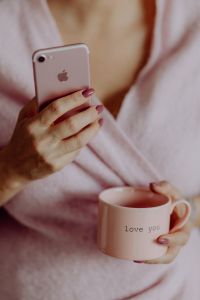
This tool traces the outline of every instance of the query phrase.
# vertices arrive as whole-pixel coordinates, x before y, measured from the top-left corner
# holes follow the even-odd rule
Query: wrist
[[[8,148],[6,145],[4,148],[0,150],[0,175],[1,185],[5,187],[3,188],[16,190],[22,188],[27,182],[28,184],[27,180],[19,176],[19,175],[15,169],[14,169],[10,163],[9,153]]]

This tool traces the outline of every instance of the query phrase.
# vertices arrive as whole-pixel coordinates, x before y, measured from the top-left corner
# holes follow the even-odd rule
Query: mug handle
[[[179,220],[177,224],[168,232],[170,233],[175,232],[175,231],[180,229],[185,225],[189,218],[191,213],[191,206],[188,202],[188,201],[184,199],[180,199],[175,201],[171,204],[171,208],[170,215],[171,215],[175,207],[180,204],[185,204],[185,209],[186,207],[185,213]]]

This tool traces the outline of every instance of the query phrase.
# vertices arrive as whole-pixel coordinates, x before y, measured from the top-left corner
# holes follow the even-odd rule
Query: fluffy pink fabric
[[[4,300],[95,300],[118,300],[122,299],[159,300],[198,300],[200,296],[199,274],[200,262],[200,235],[198,229],[193,229],[189,242],[171,264],[161,265],[143,265],[110,257],[100,252],[96,246],[96,231],[98,208],[98,193],[104,188],[123,185],[148,185],[150,181],[166,179],[183,191],[186,196],[200,194],[200,100],[199,96],[200,74],[200,5],[198,0],[157,0],[157,14],[152,48],[150,58],[141,72],[135,85],[131,87],[125,98],[116,121],[105,108],[103,115],[105,122],[100,132],[81,152],[75,161],[60,171],[44,179],[36,181],[29,185],[6,205],[0,219],[0,298]],[[39,0],[1,0],[0,5],[0,35],[1,39],[0,56],[0,142],[2,146],[8,142],[13,130],[19,110],[30,99],[34,96],[34,90],[31,58],[32,52],[39,48],[62,45],[62,40],[45,1]],[[99,99],[93,96],[93,103],[100,103]],[[114,77],[114,69],[109,75]]]

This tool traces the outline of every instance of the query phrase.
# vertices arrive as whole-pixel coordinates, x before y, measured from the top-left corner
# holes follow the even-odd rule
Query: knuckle
[[[83,147],[85,143],[84,144],[83,138],[79,137],[77,137],[76,142],[77,147],[78,149]]]
[[[89,107],[89,111],[91,115],[91,119],[92,118],[96,119],[99,115],[95,107],[91,107],[90,109]]]
[[[41,124],[39,125],[46,126],[47,122],[47,116],[46,112],[44,113],[39,114],[38,119],[39,123]]]
[[[75,132],[77,131],[77,126],[73,118],[71,116],[69,119],[68,117],[67,124],[68,126],[70,131]]]
[[[34,135],[34,129],[35,125],[34,127],[35,124],[34,123],[30,123],[26,125],[26,130],[29,135]]]
[[[80,92],[76,92],[71,95],[70,96],[71,101],[74,102],[75,105],[80,102],[81,98]]]
[[[31,123],[30,123],[25,126],[26,135],[30,141],[33,141],[37,139],[38,133],[38,124],[35,122]]]
[[[59,101],[54,101],[53,103],[49,105],[49,111],[54,114],[59,114],[60,112],[60,106],[58,102]]]

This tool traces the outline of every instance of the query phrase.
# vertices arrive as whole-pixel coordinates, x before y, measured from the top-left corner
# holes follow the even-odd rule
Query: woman
[[[130,1],[87,1],[20,0],[16,1],[0,1],[0,34],[2,41],[0,65],[1,132],[0,173],[1,184],[0,201],[2,208],[0,230],[0,293],[3,300],[76,299],[96,299],[100,300],[129,299],[153,299],[178,300],[199,299],[200,290],[198,280],[200,257],[200,236],[197,228],[200,224],[199,205],[200,184],[199,169],[199,104],[197,91],[200,79],[198,49],[199,4],[197,0],[189,1],[144,1],[140,0]],[[150,184],[151,189],[158,193],[169,195],[175,200],[184,196],[190,197],[195,209],[190,220],[180,231],[160,237],[157,242],[168,245],[167,254],[159,259],[137,263],[113,258],[98,251],[96,245],[96,228],[98,209],[98,195],[101,190],[110,186]],[[29,101],[34,95],[31,55],[37,49],[82,41],[89,45],[91,56],[92,88],[57,100],[39,114],[36,100]],[[49,126],[62,113],[87,101],[92,94],[94,105],[60,124],[56,129]],[[173,222],[180,218],[182,213],[179,208],[173,216]],[[68,138],[64,143],[61,137],[64,133]],[[5,24],[10,20],[9,29]]]

